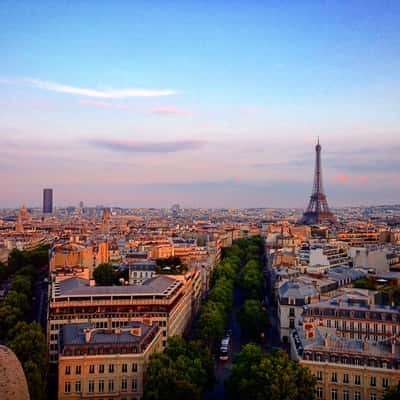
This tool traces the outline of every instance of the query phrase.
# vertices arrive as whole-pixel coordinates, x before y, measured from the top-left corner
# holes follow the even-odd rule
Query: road
[[[241,341],[241,329],[236,317],[237,313],[241,306],[244,300],[242,290],[241,288],[235,286],[234,293],[234,303],[229,318],[227,329],[232,331],[231,341],[230,358],[226,361],[220,361],[217,356],[216,363],[216,376],[217,382],[214,386],[212,391],[206,393],[204,397],[205,400],[221,400],[226,399],[225,391],[225,387],[224,385],[226,380],[229,376],[232,365],[233,354],[240,352],[242,344]]]
[[[217,382],[214,386],[212,391],[208,392],[204,395],[204,400],[222,400],[226,399],[225,387],[224,384],[229,376],[232,364],[234,354],[240,352],[242,346],[241,335],[241,329],[236,317],[237,313],[244,301],[244,296],[240,287],[235,287],[234,294],[234,304],[231,311],[227,328],[232,331],[231,344],[231,352],[229,360],[225,361],[216,360],[216,376]],[[266,338],[263,347],[265,353],[268,353],[277,348],[284,348],[280,340],[279,331],[279,324],[276,305],[272,297],[269,284],[270,276],[268,265],[269,260],[265,256],[263,259],[264,284],[266,301],[268,305],[268,312],[270,325],[266,333]]]

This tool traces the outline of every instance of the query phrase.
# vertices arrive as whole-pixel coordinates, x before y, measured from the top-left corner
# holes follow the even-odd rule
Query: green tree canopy
[[[241,308],[238,313],[238,320],[240,324],[241,328],[242,334],[247,340],[256,342],[260,340],[261,333],[264,332],[267,326],[268,320],[267,312],[263,307],[260,301],[258,300],[249,299],[244,302]]]
[[[31,277],[22,275],[16,275],[12,282],[11,289],[11,290],[29,295],[30,295],[32,288],[32,281]]]
[[[392,387],[387,390],[384,395],[383,400],[400,400],[400,383],[398,386]]]
[[[262,400],[266,399],[283,400],[313,400],[315,397],[315,379],[308,370],[296,362],[289,359],[288,355],[284,351],[279,351],[266,355],[262,355],[261,349],[253,344],[249,344],[244,347],[241,353],[235,357],[231,373],[226,385],[229,398],[240,400]]]
[[[204,341],[204,342],[210,349],[217,340],[223,336],[226,320],[226,316],[223,304],[214,302],[212,301],[208,301],[201,307],[199,320],[197,326],[197,333],[199,338]]]
[[[114,284],[115,280],[116,273],[114,268],[112,264],[108,263],[102,263],[97,266],[97,267],[93,272],[93,277],[97,285],[102,286],[109,286]]]
[[[9,339],[7,344],[14,352],[23,366],[28,383],[31,400],[46,400],[47,371],[47,348],[45,338],[39,324],[35,322],[29,324],[25,322],[19,322],[10,332]]]
[[[203,390],[214,382],[214,372],[213,363],[209,353],[196,342],[186,342],[180,337],[171,337],[164,352],[151,356],[146,375],[146,381],[143,400],[200,400]]]
[[[12,308],[21,310],[22,314],[25,315],[30,309],[30,304],[28,301],[28,297],[25,293],[14,291],[16,290],[10,290],[7,294],[4,300],[4,305],[7,306],[7,305],[12,307]]]

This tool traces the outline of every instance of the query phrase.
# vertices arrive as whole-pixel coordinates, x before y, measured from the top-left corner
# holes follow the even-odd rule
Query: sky
[[[43,187],[53,187],[55,206],[84,204],[132,207],[168,207],[175,203],[188,207],[306,207],[312,187],[314,168],[314,148],[318,135],[322,146],[324,186],[331,206],[400,203],[400,1],[337,0],[327,1],[215,1],[211,2],[153,1],[2,1],[0,5],[0,207],[40,206]]]

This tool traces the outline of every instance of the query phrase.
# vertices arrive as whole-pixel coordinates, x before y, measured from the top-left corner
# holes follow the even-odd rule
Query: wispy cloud
[[[59,83],[27,78],[28,79],[16,80],[1,79],[0,83],[13,84],[23,84],[43,90],[60,93],[71,94],[88,97],[108,99],[117,98],[144,97],[156,97],[167,96],[176,94],[176,91],[168,89],[154,89],[134,88],[112,89],[107,89],[101,90],[97,89],[76,87]]]
[[[195,150],[204,146],[206,142],[193,140],[181,141],[159,142],[144,142],[134,141],[112,140],[105,140],[99,139],[88,142],[96,147],[98,147],[117,152],[150,153],[171,153],[189,150]]]
[[[193,113],[189,111],[178,109],[174,107],[166,107],[164,108],[157,108],[151,111],[153,112],[153,113],[161,115],[192,115]]]
[[[84,107],[105,108],[121,109],[122,110],[136,109],[137,108],[132,105],[124,104],[107,101],[88,99],[83,99],[79,101],[79,105],[83,106]]]
[[[167,115],[187,116],[193,114],[191,111],[179,109],[175,107],[162,107],[150,109],[144,107],[140,107],[136,105],[123,103],[119,103],[112,101],[108,101],[92,99],[81,99],[79,102],[80,105],[84,107],[103,108],[108,108],[122,110],[128,110],[161,115]]]
[[[332,182],[342,184],[353,184],[357,183],[362,184],[367,184],[368,180],[366,176],[362,176],[356,177],[358,176],[352,176],[345,174],[340,174],[332,177]]]

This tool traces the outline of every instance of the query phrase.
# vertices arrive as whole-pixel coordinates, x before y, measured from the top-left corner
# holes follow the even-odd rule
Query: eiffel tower
[[[308,207],[303,216],[301,223],[309,225],[318,224],[325,223],[323,222],[335,223],[336,221],[335,217],[329,208],[326,196],[323,189],[322,177],[321,154],[321,150],[322,148],[319,142],[319,137],[317,144],[315,148],[316,150],[316,159],[314,180],[313,189]]]

